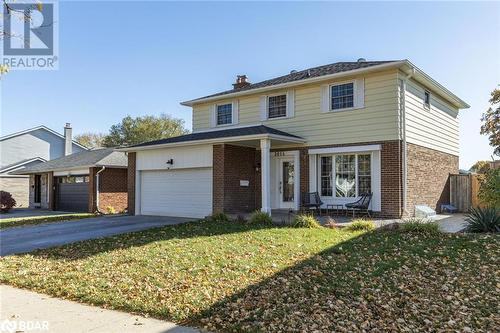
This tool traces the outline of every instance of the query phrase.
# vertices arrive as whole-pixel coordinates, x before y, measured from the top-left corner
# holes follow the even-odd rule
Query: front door
[[[35,175],[34,180],[34,199],[33,201],[36,206],[39,206],[41,203],[41,175]]]
[[[295,197],[294,193],[295,183],[295,170],[294,159],[292,158],[290,159],[280,159],[278,165],[278,179],[279,183],[278,187],[279,191],[278,192],[279,198],[278,202],[281,209],[295,208]]]

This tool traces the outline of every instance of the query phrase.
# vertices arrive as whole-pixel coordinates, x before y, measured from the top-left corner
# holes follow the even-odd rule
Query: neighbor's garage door
[[[201,168],[197,169],[186,169],[172,170],[150,171],[141,171],[141,199],[140,204],[142,215],[153,215],[191,217],[201,218],[211,214],[212,208],[212,168]]]
[[[56,187],[56,203],[55,201],[56,210],[75,212],[88,212],[89,176],[72,176],[70,177],[55,177]]]

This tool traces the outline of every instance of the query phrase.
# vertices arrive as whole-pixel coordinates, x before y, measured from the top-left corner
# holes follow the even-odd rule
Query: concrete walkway
[[[81,332],[106,333],[139,332],[144,333],[199,333],[197,329],[179,326],[173,323],[112,310],[108,310],[96,307],[84,305],[75,302],[53,298],[49,296],[4,285],[0,285],[0,332],[14,332],[18,331],[31,332],[57,332],[65,333],[70,332],[77,333]],[[30,324],[34,327],[41,327],[37,330],[20,329],[23,324]],[[11,330],[8,328],[16,328]]]
[[[172,217],[140,216],[133,216],[123,215],[121,216],[104,216],[73,221],[43,224],[39,225],[8,228],[0,231],[0,256],[12,254],[29,252],[41,248],[47,248],[70,243],[83,240],[99,238],[125,233],[133,232],[161,226],[179,224],[194,220],[190,218]]]
[[[43,209],[23,208],[13,208],[8,213],[4,213],[0,214],[0,219],[21,218],[25,217],[46,216],[61,215],[65,215],[76,214],[71,212],[55,211],[47,210]]]

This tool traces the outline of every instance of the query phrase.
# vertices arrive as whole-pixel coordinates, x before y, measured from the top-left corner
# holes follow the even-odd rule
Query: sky
[[[72,123],[74,134],[91,131],[107,133],[111,125],[119,123],[125,115],[137,116],[165,113],[185,120],[186,126],[191,130],[191,108],[180,106],[180,102],[231,88],[237,74],[246,74],[252,83],[298,70],[339,61],[354,61],[361,57],[371,60],[408,59],[469,104],[472,108],[460,111],[460,167],[467,169],[477,160],[490,159],[493,149],[489,146],[487,137],[479,135],[481,114],[489,107],[490,92],[500,83],[500,3],[434,2],[213,2],[89,2],[65,1],[59,3],[59,71],[12,71],[1,78],[1,135],[7,134],[43,124],[61,133],[66,122]]]

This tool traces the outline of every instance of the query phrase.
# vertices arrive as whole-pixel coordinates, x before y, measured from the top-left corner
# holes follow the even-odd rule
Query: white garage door
[[[211,214],[212,210],[212,168],[201,168],[199,169],[165,170],[159,171],[141,171],[141,195],[140,206],[141,214],[146,215],[177,216],[182,217],[192,217],[201,218]]]

